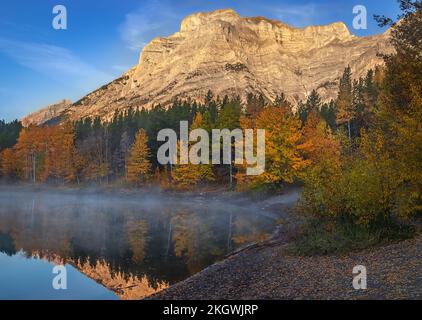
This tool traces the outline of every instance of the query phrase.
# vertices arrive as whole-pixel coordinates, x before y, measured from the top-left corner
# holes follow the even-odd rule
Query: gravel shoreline
[[[343,299],[422,299],[422,234],[412,239],[378,248],[373,248],[358,252],[335,256],[325,256],[303,257],[291,255],[286,249],[286,244],[274,242],[252,246],[229,257],[223,261],[215,264],[188,279],[150,297],[147,299],[178,300],[211,300],[284,299],[288,300],[295,299]],[[355,265],[364,265],[367,269],[367,290],[355,290],[352,285],[353,277],[352,270]]]

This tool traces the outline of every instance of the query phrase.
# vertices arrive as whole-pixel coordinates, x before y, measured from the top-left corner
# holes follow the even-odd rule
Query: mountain
[[[48,106],[28,115],[21,119],[22,125],[26,127],[30,125],[39,125],[44,124],[49,121],[55,118],[60,116],[63,112],[72,106],[72,101],[68,100],[62,100],[58,102]]]
[[[343,22],[339,22],[324,26],[311,26],[304,28],[294,28],[282,22],[261,17],[245,18],[230,9],[206,13],[199,13],[189,16],[183,20],[180,31],[166,38],[158,37],[145,46],[140,56],[139,63],[119,78],[91,93],[61,112],[61,118],[76,119],[99,116],[105,120],[110,119],[116,110],[121,110],[131,107],[149,107],[160,102],[163,106],[176,98],[202,101],[208,90],[221,97],[225,95],[239,95],[244,98],[247,93],[263,94],[268,100],[272,100],[283,91],[293,101],[305,98],[313,89],[317,90],[325,102],[336,97],[339,79],[345,67],[350,64],[354,77],[364,76],[368,70],[383,62],[377,53],[390,53],[392,49],[389,43],[389,33],[366,37],[358,37],[351,34]]]

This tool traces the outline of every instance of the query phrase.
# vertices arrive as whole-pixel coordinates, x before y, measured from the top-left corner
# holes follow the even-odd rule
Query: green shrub
[[[305,227],[300,237],[294,244],[291,251],[296,254],[309,256],[312,255],[324,255],[337,254],[352,251],[357,251],[372,247],[381,245],[410,238],[415,234],[415,227],[404,224],[394,223],[385,224],[380,222],[379,224],[371,226],[365,225],[358,225],[349,221],[340,220],[334,221],[330,220],[324,221],[313,219]]]

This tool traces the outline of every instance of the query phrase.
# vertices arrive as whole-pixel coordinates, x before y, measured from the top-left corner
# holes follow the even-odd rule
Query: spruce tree
[[[342,125],[346,124],[347,126],[349,139],[350,143],[352,138],[351,135],[351,122],[354,117],[353,104],[352,81],[352,74],[350,66],[345,68],[342,78],[340,80],[339,91],[337,101],[337,124]]]

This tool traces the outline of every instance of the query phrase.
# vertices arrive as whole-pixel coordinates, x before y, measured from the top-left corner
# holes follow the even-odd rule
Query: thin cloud
[[[167,4],[162,2],[153,1],[137,9],[136,11],[126,14],[124,22],[118,27],[121,38],[128,48],[135,51],[139,51],[149,42],[154,38],[158,36],[165,36],[176,31],[176,27],[180,22],[181,16],[172,10],[171,2]]]
[[[97,85],[111,80],[112,76],[95,68],[82,60],[67,49],[57,46],[40,43],[34,43],[0,38],[0,54],[4,54],[23,66],[35,71],[46,75],[57,80],[72,81],[74,85],[88,86]]]

